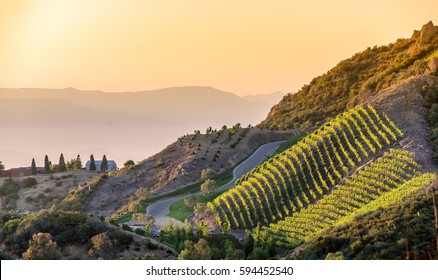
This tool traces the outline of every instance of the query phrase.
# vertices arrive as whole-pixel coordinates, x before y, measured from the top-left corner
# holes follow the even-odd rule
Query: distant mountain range
[[[188,86],[136,92],[106,93],[108,92],[79,90],[73,88],[59,89],[0,89],[0,127],[3,135],[9,135],[0,139],[0,160],[9,167],[28,164],[29,156],[41,158],[47,153],[59,156],[61,152],[72,152],[71,156],[82,151],[98,150],[113,155],[119,162],[128,159],[141,160],[165,147],[181,135],[192,132],[196,129],[203,131],[208,127],[219,128],[223,125],[232,125],[238,122],[245,126],[249,124],[255,125],[265,118],[271,107],[280,101],[284,94],[280,92],[263,95],[252,95],[240,97],[235,94],[208,87]],[[14,151],[21,151],[14,158]]]

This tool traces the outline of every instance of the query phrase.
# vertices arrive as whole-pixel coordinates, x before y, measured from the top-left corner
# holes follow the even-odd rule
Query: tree
[[[203,180],[212,179],[214,177],[215,173],[211,168],[206,168],[208,169],[203,169],[201,172],[201,179]]]
[[[202,239],[199,240],[197,244],[194,245],[195,249],[197,252],[200,260],[210,260],[211,258],[211,250],[206,240],[202,238]]]
[[[207,209],[207,207],[205,203],[196,203],[195,207],[194,208],[194,212],[195,216],[198,216],[196,217],[203,215]]]
[[[198,256],[196,250],[195,250],[193,241],[189,240],[185,240],[184,243],[185,249],[181,251],[178,257],[179,260],[197,260],[198,258]]]
[[[128,160],[124,163],[124,167],[134,166],[135,164],[136,163],[132,160]]]
[[[184,198],[184,202],[187,207],[191,209],[193,209],[193,208],[195,205],[197,201],[196,197],[192,194],[190,194],[190,195]]]
[[[74,168],[75,170],[82,169],[82,162],[79,154],[78,154],[76,159],[74,163]]]
[[[212,195],[217,185],[215,181],[210,179],[207,179],[201,186],[201,190],[205,196],[209,196]]]
[[[200,239],[196,245],[192,241],[188,240],[184,241],[185,249],[181,251],[180,255],[178,257],[179,260],[207,260],[211,259],[211,250],[209,246],[208,247],[208,242],[204,239]]]
[[[1,175],[4,170],[4,166],[0,160],[0,173]]]
[[[99,171],[103,172],[106,172],[108,163],[107,160],[106,155],[103,155],[103,156],[100,169],[102,169]]]
[[[59,167],[59,172],[65,172],[67,170],[66,167],[66,166],[63,154],[61,153],[59,160],[58,169]]]
[[[32,175],[36,175],[37,172],[36,165],[34,158],[32,159],[31,168],[31,173]]]
[[[92,171],[96,171],[96,167],[94,157],[92,153],[90,156],[90,165],[89,170]]]
[[[52,260],[59,259],[61,254],[56,242],[52,241],[52,236],[48,233],[42,233],[40,232],[33,235],[31,240],[29,240],[29,246],[26,252],[23,253],[23,258],[27,260]]]
[[[114,246],[111,240],[108,236],[107,231],[92,237],[91,239],[92,243],[92,248],[88,252],[90,256],[103,259],[109,259],[113,257],[114,255]]]
[[[49,165],[51,165],[47,155],[45,155],[44,166],[45,173],[50,173],[51,171],[51,166]]]

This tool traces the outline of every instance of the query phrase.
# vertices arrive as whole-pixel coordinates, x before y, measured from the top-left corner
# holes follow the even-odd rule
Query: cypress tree
[[[74,168],[75,170],[82,169],[82,162],[79,154],[78,154],[75,162],[74,163]]]
[[[90,156],[90,165],[89,170],[92,171],[96,171],[96,167],[94,157],[92,153]]]
[[[45,157],[44,165],[45,173],[50,173],[51,169],[50,171],[50,164],[47,154]]]
[[[106,155],[103,155],[103,158],[101,164],[101,172],[106,172],[107,166],[107,160]]]
[[[67,170],[66,167],[66,166],[63,154],[61,153],[59,160],[59,171],[61,172],[65,172]]]
[[[31,173],[32,175],[36,175],[37,172],[36,165],[34,158],[32,159],[31,168]]]

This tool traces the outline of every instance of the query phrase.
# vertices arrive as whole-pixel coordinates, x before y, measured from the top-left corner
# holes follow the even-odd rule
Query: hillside
[[[314,78],[308,85],[304,85],[298,92],[285,95],[281,101],[273,107],[267,117],[258,127],[270,129],[279,129],[298,128],[305,129],[314,127],[342,112],[364,102],[372,95],[413,76],[421,74],[437,74],[438,68],[438,27],[429,22],[419,31],[415,31],[410,39],[399,39],[394,43],[384,46],[376,46],[354,55],[350,58],[342,61],[324,75]]]
[[[277,221],[309,207],[323,197],[331,192],[341,182],[347,178],[359,167],[376,157],[384,150],[401,138],[403,134],[387,117],[376,112],[372,106],[364,108],[358,106],[330,121],[292,147],[258,167],[242,178],[234,188],[216,199],[210,206],[217,215],[219,224],[232,229],[253,227]],[[236,208],[239,215],[235,212]]]
[[[87,202],[86,211],[94,214],[107,216],[112,214],[129,202],[130,197],[134,195],[136,190],[144,186],[153,196],[173,191],[201,180],[200,176],[202,169],[211,168],[218,174],[225,172],[233,166],[247,157],[259,146],[268,142],[283,140],[293,135],[294,131],[284,132],[273,132],[250,128],[242,128],[237,125],[231,128],[216,130],[208,130],[206,134],[197,133],[181,137],[162,151],[131,168],[122,170],[118,175],[110,177],[98,186]]]
[[[177,252],[182,259],[438,259],[438,241],[434,213],[438,167],[438,27],[429,22],[407,39],[400,39],[391,45],[371,48],[343,61],[325,74],[314,79],[297,93],[284,96],[257,128],[237,124],[232,127],[211,128],[182,136],[160,152],[136,164],[125,166],[118,171],[97,176],[77,188],[63,182],[63,196],[44,204],[27,202],[30,210],[39,212],[27,214],[11,212],[3,216],[2,248],[15,257],[20,257],[28,247],[27,242],[36,231],[50,233],[62,249],[63,258],[88,258],[97,256],[86,252],[93,246],[93,238],[101,234],[106,235],[116,249],[108,258],[157,258],[174,259]],[[261,145],[268,142],[287,139],[280,150],[262,163],[238,179],[232,188],[191,197],[193,190],[185,191],[186,197],[171,197],[181,202],[175,211],[191,210],[194,215],[183,224],[168,224],[160,230],[154,228],[154,218],[145,214],[145,205],[168,195],[200,182],[202,169],[212,168],[221,182],[229,180],[232,167],[246,158]],[[19,190],[19,200],[14,192],[8,199],[11,206],[15,203],[25,206],[24,196],[39,195],[36,191],[50,193],[57,186],[42,187],[46,178],[40,177],[37,185],[30,189],[14,186],[6,179],[1,190]],[[140,223],[133,234],[128,224],[121,225],[123,231],[113,225],[132,219]],[[256,104],[260,97],[248,97]],[[162,98],[171,96],[164,89]],[[151,228],[155,231],[151,240]]]

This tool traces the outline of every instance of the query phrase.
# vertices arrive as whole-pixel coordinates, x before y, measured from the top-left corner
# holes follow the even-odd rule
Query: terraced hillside
[[[315,203],[326,195],[332,192],[333,188],[350,176],[353,172],[364,164],[377,157],[392,144],[402,137],[402,133],[386,115],[378,113],[372,106],[363,107],[359,106],[339,115],[312,133],[294,146],[266,162],[243,177],[236,184],[234,188],[215,199],[209,206],[216,213],[218,224],[225,228],[235,229],[240,228],[252,228],[259,224],[266,225],[286,218]]]
[[[429,185],[435,180],[435,175],[431,173],[419,174],[419,165],[412,159],[413,154],[405,151],[392,149],[383,156],[372,162],[334,189],[333,192],[307,208],[277,223],[263,229],[272,237],[276,245],[292,247],[309,237],[329,227],[350,222],[355,216],[381,208],[386,208],[398,202]]]

